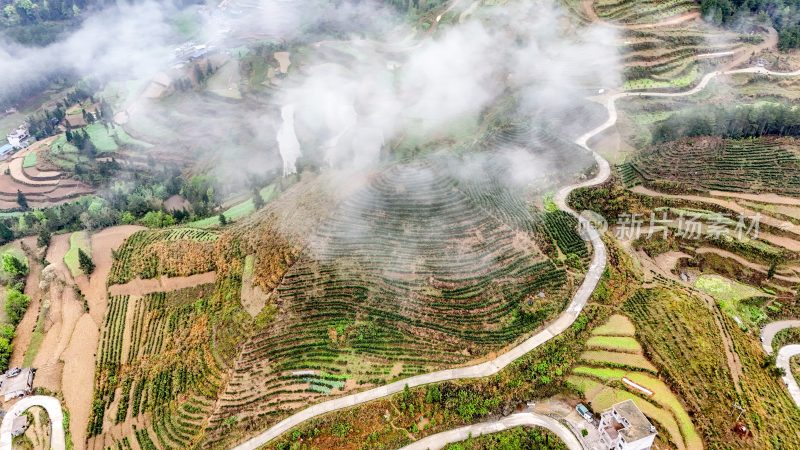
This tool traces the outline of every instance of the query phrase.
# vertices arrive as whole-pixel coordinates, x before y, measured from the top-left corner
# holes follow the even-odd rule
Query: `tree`
[[[84,249],[78,249],[79,265],[80,269],[87,275],[92,274],[95,268],[95,265],[91,258],[87,253],[82,250]]]
[[[2,257],[3,270],[8,274],[15,278],[27,275],[28,271],[27,265],[14,255],[10,253],[5,253]]]
[[[224,214],[225,213],[221,213],[219,216],[219,224],[223,226],[227,224],[227,219]]]
[[[253,203],[256,210],[257,210],[261,209],[264,205],[265,203],[258,189],[254,189],[253,196]]]
[[[14,236],[13,232],[10,227],[3,222],[0,222],[0,243],[4,243],[12,240]]]
[[[5,307],[5,311],[10,322],[14,325],[18,324],[27,309],[27,308],[30,303],[30,297],[16,289],[10,288],[7,292]]]
[[[768,269],[767,274],[767,278],[770,279],[775,275],[777,267],[777,261],[773,260]]]
[[[37,247],[48,247],[51,241],[52,234],[46,227],[42,227],[39,232],[37,239]]]
[[[27,210],[29,208],[27,200],[24,194],[18,189],[17,194],[17,202],[19,205],[23,210]]]

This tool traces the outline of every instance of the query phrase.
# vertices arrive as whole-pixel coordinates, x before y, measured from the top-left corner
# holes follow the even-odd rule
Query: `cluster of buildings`
[[[593,414],[583,404],[579,404],[576,409],[585,419],[593,424],[597,423],[597,429],[604,447],[610,450],[649,450],[653,444],[657,433],[656,429],[636,405],[633,400],[629,399],[614,405],[600,414],[600,419],[596,422]]]

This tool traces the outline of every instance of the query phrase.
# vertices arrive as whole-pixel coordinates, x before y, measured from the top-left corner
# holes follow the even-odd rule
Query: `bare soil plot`
[[[108,288],[109,295],[116,296],[122,295],[141,296],[152,293],[159,292],[168,292],[214,282],[216,278],[216,272],[213,271],[200,274],[183,277],[165,277],[149,279],[135,279],[127,283],[119,285],[113,285]]]
[[[62,387],[66,405],[71,414],[70,427],[76,450],[81,450],[85,448],[86,426],[90,414],[94,381],[95,353],[99,336],[99,332],[96,324],[88,314],[84,314],[77,323],[75,330],[63,355],[64,365]]]

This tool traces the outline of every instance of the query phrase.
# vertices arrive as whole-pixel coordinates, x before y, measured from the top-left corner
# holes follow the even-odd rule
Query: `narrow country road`
[[[601,184],[609,178],[611,171],[608,162],[588,146],[590,140],[616,124],[617,119],[616,100],[627,97],[676,97],[689,96],[701,91],[717,76],[747,73],[781,76],[800,76],[800,71],[783,73],[770,71],[759,66],[743,69],[711,72],[703,77],[698,85],[687,91],[674,93],[624,92],[594,98],[604,104],[608,112],[608,119],[604,123],[576,139],[575,143],[592,153],[598,165],[597,175],[590,180],[562,188],[553,199],[558,207],[576,217],[593,248],[593,257],[586,275],[568,307],[559,317],[544,329],[493,360],[472,366],[443,370],[399,380],[390,384],[316,404],[287,417],[260,434],[236,446],[233,450],[254,450],[304,422],[318,416],[338,410],[351,407],[401,392],[406,386],[412,388],[428,384],[463,379],[481,378],[495,374],[514,361],[548,341],[568,328],[581,312],[598,283],[606,265],[606,248],[598,232],[588,220],[567,206],[568,195],[576,189]]]
[[[486,422],[470,425],[429,436],[399,450],[438,450],[451,443],[463,441],[471,437],[499,432],[521,426],[546,428],[558,436],[566,445],[569,450],[583,450],[582,446],[576,437],[567,427],[551,417],[536,413],[525,412],[510,415],[499,420],[491,422]]]
[[[797,406],[800,407],[800,387],[798,384],[791,371],[790,364],[790,359],[796,355],[800,355],[800,344],[791,344],[780,348],[776,360],[776,365],[784,370],[784,374],[782,378],[788,389],[790,395]]]
[[[7,412],[0,425],[0,450],[12,450],[12,431],[14,419],[19,416],[30,407],[37,406],[44,408],[47,412],[51,426],[50,441],[50,448],[53,450],[65,450],[65,435],[63,425],[63,413],[59,400],[53,397],[47,396],[36,395],[23,398],[13,405]]]
[[[760,336],[763,350],[768,354],[772,354],[773,350],[772,343],[776,334],[785,329],[796,327],[800,327],[800,320],[783,320],[781,321],[772,322],[764,326],[761,331]]]
[[[784,373],[782,380],[787,387],[790,395],[797,406],[800,407],[800,387],[791,371],[790,360],[793,356],[800,354],[800,344],[791,344],[780,348],[776,357],[776,366],[783,369]],[[760,336],[763,350],[768,354],[773,354],[772,343],[776,334],[785,329],[796,327],[800,327],[800,320],[783,320],[770,323],[762,328]]]

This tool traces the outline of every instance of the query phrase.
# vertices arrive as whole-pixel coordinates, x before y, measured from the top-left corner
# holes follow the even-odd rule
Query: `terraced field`
[[[133,235],[113,254],[114,260],[108,280],[108,285],[127,283],[135,278],[147,279],[162,276],[188,276],[213,270],[213,245],[217,237],[216,233],[200,229],[190,228],[173,228],[162,230],[142,230]]]
[[[653,289],[642,289],[624,303],[623,309],[637,327],[637,338],[654,365],[658,367],[662,378],[669,381],[670,388],[681,398],[703,440],[724,443],[734,448],[790,448],[800,445],[799,437],[794,431],[800,421],[800,415],[779,380],[762,369],[763,358],[759,344],[736,327],[733,320],[721,315],[722,325],[717,325],[711,308],[700,299],[675,288],[658,287]],[[735,347],[744,374],[740,379],[738,393],[734,384],[724,350],[725,344],[719,330],[720,326],[724,327]],[[735,402],[746,406],[747,412],[739,420],[754,434],[743,443],[740,436],[730,430],[735,421],[730,414],[730,406]],[[777,420],[763,421],[763,417],[781,417]]]
[[[205,420],[212,408],[226,368],[220,365],[220,360],[231,358],[238,338],[236,321],[228,322],[212,295],[214,290],[211,284],[167,293],[157,293],[139,297],[119,296],[111,298],[102,333],[95,378],[95,391],[88,431],[95,442],[117,442],[120,435],[135,439],[141,448],[187,448],[201,441]],[[227,327],[211,335],[214,323]],[[146,417],[150,417],[146,427],[135,428]]]
[[[679,400],[666,384],[657,377],[658,371],[643,354],[642,350],[635,338],[635,328],[625,316],[613,315],[607,324],[592,330],[593,337],[587,342],[588,348],[597,347],[597,341],[620,342],[620,345],[603,345],[604,351],[589,350],[580,356],[584,363],[574,368],[567,382],[585,396],[597,413],[616,403],[631,398],[648,417],[655,422],[659,430],[659,439],[667,440],[680,449],[703,449],[703,444],[690,417]]]
[[[651,0],[636,0],[632,1],[622,0],[601,0],[593,3],[594,10],[600,18],[617,23],[631,24],[656,23],[682,14],[699,11],[697,3],[690,0],[669,0],[665,1]]]
[[[495,204],[489,207],[486,196],[444,175],[436,163],[412,163],[390,168],[372,178],[368,185],[344,201],[310,239],[310,244],[284,276],[274,293],[280,319],[259,330],[244,344],[231,379],[209,424],[215,430],[235,416],[239,426],[260,428],[291,411],[331,395],[474,360],[519,339],[562,310],[568,298],[567,273],[544,256],[537,242],[551,242],[587,256],[584,243],[569,233],[570,221],[554,221],[550,233],[512,191],[494,197]],[[209,437],[211,444],[226,437],[218,432]]]
[[[632,161],[631,166],[637,176],[647,183],[679,183],[686,188],[704,191],[716,190],[733,192],[772,193],[796,196],[800,193],[800,159],[796,150],[796,141],[790,138],[763,137],[765,138],[735,140],[716,138],[687,139],[659,145]],[[635,178],[630,172],[626,177],[629,183]]]
[[[688,26],[684,25],[679,27],[627,30],[622,48],[622,61],[625,65],[626,82],[624,87],[631,90],[654,89],[683,89],[697,82],[702,74],[708,72],[712,66],[729,61],[735,52],[744,51],[744,44],[740,42],[735,34],[714,30],[694,25]]]

